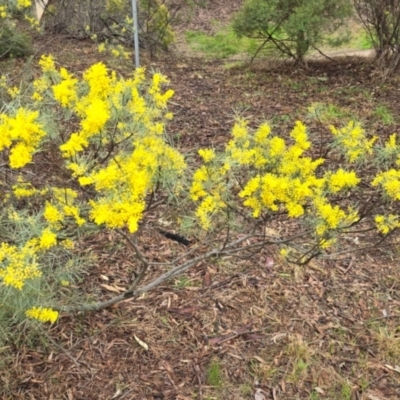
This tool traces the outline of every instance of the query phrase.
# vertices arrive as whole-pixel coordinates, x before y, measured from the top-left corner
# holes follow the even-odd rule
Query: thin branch
[[[239,245],[255,235],[249,234],[230,243],[226,246],[226,250],[216,249],[210,251],[185,262],[160,275],[160,276],[141,288],[137,289],[136,279],[128,289],[123,293],[108,300],[102,302],[72,306],[54,306],[53,309],[60,311],[70,312],[89,311],[98,311],[109,307],[120,302],[131,298],[140,296],[140,295],[149,291],[163,282],[181,274],[193,266],[207,259],[214,257],[219,257],[244,250]]]
[[[133,240],[124,232],[120,229],[115,230],[122,236],[125,238],[129,245],[134,251],[138,259],[141,261],[142,265],[139,272],[130,287],[130,291],[131,290],[135,289],[144,278],[147,271],[149,267],[149,263],[147,259],[144,257],[137,244],[136,239],[136,235],[134,235]]]
[[[320,49],[313,45],[310,46],[315,50],[322,56],[337,64],[338,62],[334,59],[330,57],[326,54],[321,51]]]

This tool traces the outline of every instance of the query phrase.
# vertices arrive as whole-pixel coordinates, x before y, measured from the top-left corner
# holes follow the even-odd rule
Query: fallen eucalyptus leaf
[[[262,390],[258,388],[255,393],[254,398],[254,400],[266,400],[266,398]]]
[[[149,350],[149,346],[145,342],[141,340],[135,335],[134,336],[134,337],[138,344],[142,347],[147,351]]]

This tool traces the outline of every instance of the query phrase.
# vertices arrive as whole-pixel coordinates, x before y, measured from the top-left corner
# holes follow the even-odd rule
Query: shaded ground
[[[400,339],[399,335],[400,275],[397,250],[393,248],[377,253],[352,256],[339,262],[317,262],[301,268],[286,265],[272,247],[250,262],[210,262],[199,265],[183,277],[160,287],[140,299],[129,301],[105,311],[72,317],[65,315],[48,333],[54,342],[46,340],[15,349],[0,349],[4,356],[0,362],[0,394],[3,399],[127,399],[154,400],[217,399],[226,400],[253,399],[257,390],[266,399],[362,399],[379,400],[400,398]],[[355,115],[383,138],[399,129],[398,105],[400,100],[398,76],[381,85],[371,65],[363,59],[344,59],[332,64],[324,61],[310,63],[308,69],[294,68],[282,64],[275,67],[259,61],[249,69],[195,58],[176,58],[171,55],[157,61],[143,61],[150,68],[158,69],[168,76],[176,93],[171,105],[175,117],[168,129],[178,146],[186,152],[193,152],[201,146],[220,146],[227,141],[235,113],[247,117],[253,126],[264,120],[270,120],[277,132],[286,133],[297,118],[307,121],[311,131],[317,132],[332,123],[339,124]],[[112,295],[130,281],[130,257],[125,248],[110,256],[104,252],[104,241],[94,247],[101,260],[87,278],[87,287]],[[54,39],[39,50],[57,54],[59,62],[79,73],[99,57],[91,43]],[[143,233],[142,240],[155,260],[182,250],[178,245],[151,231]],[[321,123],[308,119],[308,107],[314,103],[323,103],[327,111],[321,114]],[[110,60],[122,73],[134,67]],[[140,342],[148,344],[147,351]]]

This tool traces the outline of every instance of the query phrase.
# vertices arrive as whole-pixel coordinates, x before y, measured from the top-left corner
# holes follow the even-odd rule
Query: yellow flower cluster
[[[32,307],[34,308],[28,309],[25,313],[25,314],[28,318],[35,319],[41,322],[48,322],[55,323],[59,317],[59,313],[57,311],[50,309],[52,308]]]
[[[340,129],[338,129],[333,126],[330,127],[332,133],[336,141],[340,148],[345,149],[345,154],[349,162],[352,163],[356,161],[364,158],[368,155],[372,154],[373,150],[372,151],[373,145],[377,139],[377,136],[373,136],[372,138],[368,140],[364,131],[358,123],[357,125],[354,121],[350,121],[348,125]]]
[[[27,8],[31,6],[32,4],[31,0],[17,0],[17,7],[20,8]]]
[[[54,98],[60,103],[62,107],[70,107],[74,105],[77,100],[77,96],[76,92],[77,88],[77,79],[76,79],[64,69],[60,69],[60,76],[62,77],[62,81],[52,87]]]
[[[57,235],[48,228],[43,231],[41,236],[39,245],[41,249],[48,249],[56,245],[57,243]]]
[[[215,153],[213,149],[199,149],[198,154],[199,152],[199,154],[203,160],[203,161],[207,163],[215,159]]]
[[[80,130],[71,133],[66,141],[60,147],[63,157],[67,159],[66,165],[82,186],[93,185],[98,196],[87,203],[90,218],[97,224],[104,224],[111,228],[127,226],[131,232],[136,231],[146,206],[145,202],[146,196],[155,186],[162,170],[163,175],[178,177],[186,167],[183,156],[165,141],[163,118],[172,118],[171,113],[164,113],[168,100],[174,95],[173,90],[162,91],[162,87],[169,82],[162,74],[154,73],[147,91],[143,90],[145,79],[145,72],[143,68],[137,68],[132,78],[127,79],[119,78],[102,63],[95,64],[85,71],[81,80],[75,77],[62,67],[58,72],[51,56],[43,56],[40,62],[43,72],[52,76],[58,82],[50,86],[43,77],[36,81],[34,86],[38,94],[43,97],[49,89],[54,99],[62,108],[75,115],[80,121]],[[85,222],[80,216],[80,212],[72,199],[68,202],[64,202],[54,193],[53,200],[45,203],[44,217],[53,229],[58,227],[67,215],[73,217],[79,225]],[[91,149],[102,148],[101,154],[95,152],[100,159],[103,155],[108,162],[96,165],[96,160],[90,160]],[[107,147],[115,150],[112,157],[108,153]]]
[[[325,175],[329,188],[330,192],[337,193],[346,188],[351,188],[356,186],[359,184],[360,180],[354,171],[345,171],[341,168],[335,172],[327,172]]]
[[[27,280],[37,278],[42,276],[41,265],[42,260],[40,256],[52,248],[58,245],[58,232],[63,226],[61,223],[68,217],[72,218],[78,226],[86,222],[80,216],[78,206],[74,204],[78,195],[76,191],[68,188],[55,188],[36,189],[29,183],[25,182],[20,175],[17,180],[17,184],[13,186],[13,195],[18,199],[36,196],[35,203],[42,196],[51,196],[51,202],[46,201],[43,211],[43,218],[46,225],[40,225],[41,212],[36,216],[31,216],[27,217],[15,210],[11,204],[8,209],[8,217],[10,222],[21,231],[27,231],[28,237],[24,243],[17,245],[11,245],[4,242],[0,244],[0,278],[6,286],[10,286],[21,290]],[[74,244],[70,239],[64,240],[59,244],[66,249],[74,248]],[[9,195],[6,199],[10,199]],[[42,233],[37,234],[38,231]]]
[[[118,58],[123,58],[127,60],[128,59],[132,56],[130,52],[126,51],[122,45],[113,46],[115,45],[111,46],[110,47],[110,52],[113,57]],[[103,43],[99,45],[98,50],[100,53],[105,51],[106,49],[106,47],[104,43]]]
[[[4,19],[8,17],[8,11],[5,5],[1,5],[0,8],[0,18]]]
[[[316,233],[320,238],[326,234],[336,230],[341,227],[347,227],[358,220],[358,212],[349,208],[347,213],[338,206],[332,206],[326,199],[322,198],[317,198],[314,200],[315,214],[317,219],[316,226]]]
[[[172,173],[177,176],[185,169],[185,163],[182,155],[174,149],[166,145],[162,138],[155,134],[134,142],[133,152],[125,156],[118,156],[109,162],[107,166],[79,179],[82,185],[93,184],[96,190],[101,196],[98,200],[94,200],[90,202],[91,209],[90,216],[97,224],[105,224],[111,228],[127,226],[132,233],[138,229],[138,224],[146,207],[145,200],[146,195],[154,186],[158,171],[162,170],[165,173]]]
[[[321,247],[327,248],[334,243],[334,239],[328,239],[327,235],[331,232],[350,225],[359,219],[357,212],[350,208],[346,211],[330,204],[327,195],[354,188],[359,184],[360,180],[354,171],[346,171],[341,168],[336,171],[327,171],[323,174],[317,173],[318,167],[324,163],[323,159],[314,160],[304,154],[311,146],[305,126],[298,120],[290,134],[291,143],[287,143],[283,138],[272,135],[270,126],[265,122],[253,134],[249,131],[246,121],[239,119],[232,129],[232,138],[221,155],[216,155],[214,151],[209,149],[201,149],[199,152],[204,164],[197,169],[193,175],[190,196],[193,201],[199,202],[196,213],[201,225],[205,229],[210,229],[212,216],[226,208],[227,189],[229,178],[228,173],[235,173],[236,167],[242,189],[237,194],[243,201],[243,205],[251,209],[253,218],[257,218],[265,213],[284,212],[291,218],[298,218],[306,214],[308,219],[312,218],[316,235]]]
[[[40,58],[39,63],[40,68],[41,66],[42,72],[56,71],[55,63],[54,58],[50,55],[44,55]]]
[[[162,74],[154,73],[152,80],[152,84],[148,91],[150,98],[150,103],[142,96],[140,87],[145,79],[144,69],[140,68],[136,70],[132,79],[125,80],[117,77],[114,72],[110,73],[104,64],[98,63],[90,67],[84,74],[81,83],[65,70],[60,69],[61,82],[53,86],[54,97],[62,107],[69,109],[81,119],[81,131],[71,133],[69,138],[60,148],[65,158],[73,158],[87,148],[93,140],[99,139],[103,145],[112,142],[120,142],[133,135],[138,123],[144,126],[145,130],[161,135],[164,131],[164,126],[162,122],[155,121],[162,116],[161,110],[165,108],[168,101],[174,93],[171,89],[163,93],[161,89],[162,85],[169,82]],[[119,121],[116,125],[118,129],[112,139],[108,138],[106,133],[110,123],[114,123],[116,116]],[[123,120],[131,122],[128,125]],[[48,60],[44,64],[49,64]]]
[[[12,186],[13,192],[15,197],[19,199],[19,198],[30,197],[38,193],[38,190],[33,187],[31,183],[27,182],[22,182],[24,181],[20,178],[17,184]]]
[[[41,276],[41,272],[36,259],[36,251],[34,242],[27,242],[23,247],[19,247],[2,242],[0,245],[0,278],[6,286],[11,286],[20,290],[22,289],[26,280],[35,278]]]
[[[379,215],[375,216],[375,221],[377,228],[381,233],[385,235],[389,233],[391,231],[397,228],[400,228],[400,219],[398,215],[389,214],[387,215]]]
[[[251,136],[241,121],[233,134],[235,139],[228,144],[228,157],[240,165],[250,165],[258,172],[254,177],[250,178],[244,188],[239,194],[240,198],[245,198],[244,205],[250,207],[253,211],[253,216],[258,217],[264,209],[272,211],[287,210],[289,217],[298,217],[304,214],[304,205],[315,196],[317,190],[323,186],[325,180],[315,177],[315,171],[323,162],[322,158],[314,161],[310,158],[302,155],[310,146],[305,126],[298,121],[290,135],[294,142],[289,147],[282,138],[270,136],[271,129],[268,125],[264,124]],[[245,156],[243,156],[243,146],[245,150]]]
[[[38,122],[39,112],[35,111],[31,111],[21,107],[17,111],[14,117],[10,117],[5,114],[0,114],[0,151],[6,148],[10,148],[12,146],[9,157],[9,163],[11,168],[21,168],[32,161],[33,154],[38,148],[42,139],[46,134],[41,124]]]
[[[77,192],[69,188],[58,188],[54,187],[49,189],[49,192],[52,196],[52,201],[46,201],[44,208],[43,215],[45,219],[49,224],[50,227],[57,230],[61,227],[60,223],[68,217],[72,218],[79,227],[87,221],[80,216],[80,207],[75,203],[78,196]]]
[[[19,88],[14,86],[14,87],[9,88],[8,87],[7,92],[10,96],[10,97],[14,99],[15,98],[20,94],[20,90]]]
[[[159,73],[155,73],[153,76],[152,80],[152,84],[149,90],[149,94],[154,98],[155,103],[158,108],[165,108],[167,105],[168,100],[174,95],[174,91],[171,89],[167,90],[165,93],[161,93],[160,89],[162,84],[164,84],[168,83],[168,82],[167,78]]]
[[[400,170],[391,169],[390,170],[378,173],[374,180],[372,182],[372,186],[381,186],[385,193],[388,197],[394,200],[400,200]]]
[[[212,217],[226,207],[226,204],[224,200],[226,193],[226,188],[224,184],[224,178],[225,174],[223,169],[215,170],[212,167],[202,166],[194,172],[190,193],[190,198],[195,201],[201,201],[196,211],[196,215],[200,222],[202,227],[207,231],[212,225]],[[214,157],[214,153],[207,149],[199,152],[205,162],[210,162]]]

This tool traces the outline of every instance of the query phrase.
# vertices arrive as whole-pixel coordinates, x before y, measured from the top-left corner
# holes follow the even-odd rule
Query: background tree
[[[70,35],[81,39],[91,37],[114,44],[132,45],[133,35],[132,4],[130,0],[104,0],[100,1],[92,0],[55,0],[48,6],[45,21],[46,28],[49,30]],[[174,35],[172,25],[174,20],[179,17],[186,7],[190,7],[193,2],[189,0],[138,0],[139,26],[141,47],[149,50],[152,56],[159,50],[167,50],[174,41]]]
[[[300,63],[309,49],[314,48],[326,42],[332,45],[339,45],[347,39],[347,34],[339,34],[333,39],[331,35],[344,25],[345,21],[352,14],[352,4],[347,0],[247,0],[236,17],[233,26],[236,33],[240,36],[260,39],[262,43],[256,54],[267,44],[273,44],[279,52],[292,58]]]
[[[372,42],[376,51],[376,56],[380,66],[386,74],[393,72],[400,61],[400,0],[354,0],[354,4],[358,15]]]

